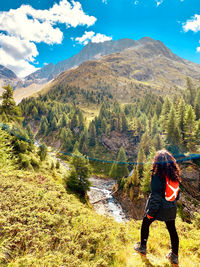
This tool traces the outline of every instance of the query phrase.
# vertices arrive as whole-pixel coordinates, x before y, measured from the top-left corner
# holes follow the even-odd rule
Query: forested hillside
[[[77,148],[84,154],[93,157],[101,158],[101,156],[111,160],[116,160],[117,154],[121,146],[125,149],[126,155],[129,161],[135,161],[136,157],[140,157],[139,161],[145,162],[149,155],[151,150],[157,150],[165,147],[175,154],[190,152],[194,153],[198,151],[200,140],[199,130],[200,128],[200,89],[187,77],[186,86],[181,97],[173,96],[168,96],[162,97],[152,93],[147,94],[142,98],[137,96],[128,104],[121,104],[117,99],[113,99],[106,95],[104,89],[101,94],[97,94],[69,86],[65,89],[57,88],[50,91],[44,95],[37,98],[31,98],[23,101],[20,105],[25,118],[24,125],[30,124],[39,139],[44,140],[47,144],[55,146],[64,152],[71,152]],[[80,99],[86,104],[82,104]]]
[[[121,224],[114,222],[113,219],[98,215],[80,195],[72,193],[68,182],[73,173],[76,177],[76,167],[82,166],[83,173],[87,172],[87,165],[80,165],[78,157],[72,157],[73,168],[71,174],[57,161],[48,154],[47,148],[42,144],[38,147],[33,144],[34,137],[30,127],[22,128],[23,117],[20,108],[15,105],[12,89],[8,86],[5,90],[0,108],[1,119],[0,140],[0,172],[1,176],[0,183],[0,266],[67,266],[71,267],[82,266],[144,266],[148,265],[155,266],[169,266],[168,260],[163,256],[169,251],[169,237],[167,231],[162,223],[155,223],[152,227],[148,249],[149,253],[146,259],[133,251],[133,245],[139,238],[141,221],[132,220]],[[177,230],[181,234],[180,245],[180,259],[181,267],[191,265],[198,266],[200,253],[199,249],[200,231],[200,215],[195,213],[191,224],[183,222],[179,216],[177,220]],[[125,160],[125,151],[121,147],[118,160]],[[79,109],[68,109],[66,114],[79,114]],[[121,175],[123,175],[125,168],[121,168]]]

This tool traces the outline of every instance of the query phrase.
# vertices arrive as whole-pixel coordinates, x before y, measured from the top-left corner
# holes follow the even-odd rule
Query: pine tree
[[[164,143],[162,139],[160,134],[158,132],[154,137],[152,141],[152,145],[154,146],[156,150],[160,150],[164,147]]]
[[[45,135],[47,134],[48,126],[48,122],[46,118],[44,117],[43,117],[41,122],[40,125],[39,129],[39,133]]]
[[[60,167],[60,162],[57,158],[56,165],[56,169],[59,169]]]
[[[185,122],[186,106],[186,104],[183,98],[182,97],[178,105],[178,110],[177,117],[178,127],[180,130],[182,142],[183,149],[184,151],[184,147],[185,131],[184,133]]]
[[[157,117],[159,117],[161,113],[162,109],[162,104],[160,100],[157,100],[156,103],[155,110]]]
[[[140,147],[143,148],[145,155],[148,155],[150,150],[151,142],[151,140],[148,129],[142,136],[140,143]]]
[[[4,91],[0,99],[2,99],[2,102],[0,106],[0,117],[2,121],[7,122],[14,122],[12,121],[22,122],[23,118],[22,117],[21,109],[17,106],[14,100],[12,87],[8,84],[8,85],[3,87]]]
[[[188,76],[186,79],[187,88],[186,97],[187,103],[193,106],[194,106],[194,102],[196,93],[196,90],[190,78]]]
[[[57,121],[56,117],[54,117],[51,123],[51,127],[52,131],[55,131],[57,128]]]
[[[35,117],[38,115],[38,110],[36,106],[35,105],[32,109],[31,114],[34,118]]]
[[[46,145],[40,145],[39,148],[38,155],[40,156],[40,160],[43,161],[46,159],[47,155],[47,149]]]
[[[198,120],[200,119],[200,88],[199,88],[196,95],[194,103],[194,109],[196,117],[197,121]]]
[[[177,125],[177,124],[174,107],[172,106],[171,110],[170,111],[169,118],[167,123],[166,134],[166,140],[168,147],[169,150],[173,153],[179,153],[179,151],[181,147],[182,144],[181,141],[182,140],[180,131]]]
[[[70,126],[71,131],[73,131],[77,126],[78,128],[78,120],[77,115],[75,112],[74,114],[71,121]]]
[[[76,141],[73,148],[73,152],[76,152],[74,151],[79,150],[79,143],[80,142]]]
[[[154,137],[155,135],[158,131],[158,119],[156,113],[155,113],[151,121],[151,137]]]
[[[167,125],[168,120],[168,116],[171,108],[171,103],[169,99],[169,97],[166,97],[163,104],[162,109],[162,110],[159,121],[160,123],[161,128],[163,133],[165,133]]]
[[[143,175],[144,165],[144,164],[146,161],[146,156],[144,152],[144,150],[140,145],[140,148],[138,152],[137,159],[137,168],[140,179]]]
[[[140,184],[139,173],[137,168],[136,165],[133,169],[133,172],[131,178],[131,184],[134,186],[138,186]]]
[[[96,130],[95,126],[93,122],[91,122],[89,126],[89,131],[88,129],[89,135],[89,145],[91,146],[95,146],[96,142]]]
[[[28,124],[26,128],[29,138],[32,139],[34,138],[34,135],[32,130],[29,124]]]
[[[79,150],[83,153],[82,149],[83,151],[83,145],[84,147],[85,145],[84,150],[86,146],[87,148],[88,142],[88,133],[86,128],[85,131],[82,131],[79,141]]]
[[[72,190],[84,196],[89,189],[91,184],[88,178],[89,178],[90,174],[90,168],[88,159],[81,154],[77,149],[74,153],[74,156],[73,156],[71,161],[72,169],[69,177],[67,181],[67,186]]]
[[[152,163],[155,156],[156,151],[154,147],[152,145],[151,150],[151,151],[148,157],[147,162],[144,167],[143,177],[141,183],[141,188],[142,192],[146,193],[149,192],[150,192],[151,174],[152,176],[151,168],[152,170]]]
[[[110,174],[109,172],[110,177],[117,178],[119,177],[120,178],[124,176],[127,176],[129,174],[128,165],[129,164],[125,164],[113,163],[111,167]],[[117,161],[122,162],[127,162],[127,158],[123,147],[121,147],[118,153],[117,160]]]
[[[124,132],[126,132],[128,129],[128,123],[124,112],[122,112],[121,115],[122,130]]]
[[[192,107],[189,105],[187,108],[185,118],[185,124],[184,128],[185,134],[185,140],[187,148],[190,151],[195,151],[195,131],[196,125],[195,121],[196,117],[195,113]]]
[[[200,146],[200,119],[199,119],[196,124],[195,137],[195,141],[197,142],[195,142],[197,146]]]
[[[63,114],[61,120],[60,128],[61,127],[62,128],[67,126],[67,119],[66,114]]]

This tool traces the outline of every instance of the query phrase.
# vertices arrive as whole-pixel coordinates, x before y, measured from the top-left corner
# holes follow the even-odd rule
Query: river
[[[101,178],[95,178],[93,177],[89,179],[91,181],[92,185],[89,192],[88,193],[89,199],[91,203],[95,202],[101,199],[107,198],[107,199],[94,204],[93,205],[95,209],[96,212],[103,215],[112,217],[118,222],[122,222],[127,221],[127,216],[125,212],[122,208],[118,201],[112,196],[112,189],[115,182],[113,179],[106,180]]]
[[[97,203],[93,204],[95,211],[99,214],[107,216],[113,217],[115,221],[119,222],[123,222],[128,220],[126,213],[122,208],[120,204],[112,195],[112,189],[115,182],[113,179],[106,180],[106,179],[92,177],[89,179],[92,184],[91,188],[90,186],[90,191],[88,191],[89,200],[91,204],[99,200],[107,198],[105,199],[107,200],[103,200]],[[48,152],[49,155],[55,159],[58,159],[60,163],[61,164],[68,170],[70,169],[69,164],[65,162],[59,158],[56,157],[54,152]],[[37,139],[34,144],[38,147],[39,147],[39,143]]]

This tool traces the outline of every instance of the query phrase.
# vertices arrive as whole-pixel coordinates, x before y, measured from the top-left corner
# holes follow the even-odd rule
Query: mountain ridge
[[[89,60],[82,63],[76,68],[65,71],[59,74],[52,82],[48,89],[60,87],[64,89],[67,85],[86,90],[100,92],[107,91],[112,94],[112,96],[118,100],[122,100],[129,103],[133,97],[141,95],[142,96],[150,91],[155,92],[160,95],[171,94],[181,94],[185,87],[187,77],[197,84],[200,84],[199,76],[200,70],[200,65],[191,62],[181,58],[176,55],[160,41],[153,40],[152,38],[146,37],[134,42],[134,46],[129,47],[119,52],[106,55],[97,60]]]

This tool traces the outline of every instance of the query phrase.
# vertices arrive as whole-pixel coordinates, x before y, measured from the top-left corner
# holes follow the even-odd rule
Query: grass
[[[164,223],[160,222],[154,222],[151,227],[148,243],[148,253],[146,259],[133,251],[133,244],[139,240],[141,221],[132,220],[126,223],[117,223],[112,219],[96,214],[94,210],[81,203],[79,199],[74,195],[68,193],[61,182],[63,180],[57,171],[54,175],[43,167],[43,171],[37,173],[28,171],[16,170],[9,171],[3,170],[0,171],[1,178],[0,183],[0,215],[0,266],[81,266],[112,266],[117,267],[122,266],[171,266],[165,256],[169,250],[170,246],[170,241],[168,233]],[[188,224],[177,218],[177,227],[180,239],[180,266],[199,266],[200,248],[200,232],[196,223]],[[61,170],[61,175],[64,175]]]
[[[139,240],[140,233],[141,221],[132,220],[125,223],[117,223],[111,218],[96,214],[92,208],[81,202],[79,198],[75,195],[70,193],[65,187],[65,181],[67,173],[64,167],[56,168],[51,169],[51,162],[56,160],[49,156],[46,161],[41,162],[39,170],[18,170],[14,167],[15,161],[12,157],[12,149],[4,144],[6,139],[8,143],[9,135],[0,131],[1,137],[0,147],[1,153],[4,157],[0,157],[0,266],[16,267],[21,266],[45,267],[60,266],[75,267],[79,266],[88,267],[105,267],[166,266],[171,266],[165,256],[168,252],[170,247],[170,239],[164,223],[158,222],[153,223],[150,230],[150,236],[148,242],[148,254],[146,259],[133,251],[133,244]],[[180,266],[184,267],[193,266],[199,266],[200,250],[200,216],[197,214],[193,223],[189,224],[182,222],[180,218],[177,219],[177,228],[180,239]]]

